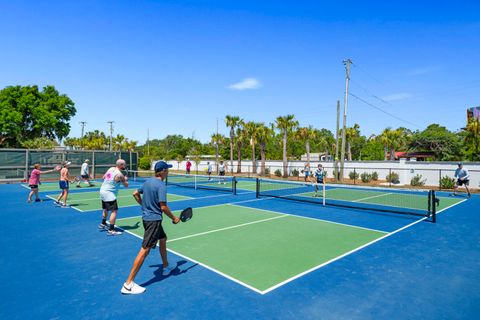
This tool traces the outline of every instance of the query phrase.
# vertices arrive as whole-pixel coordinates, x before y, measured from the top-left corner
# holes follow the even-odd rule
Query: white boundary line
[[[352,202],[358,202],[374,198],[385,196],[392,194],[394,193],[385,193],[383,194],[377,195],[363,198],[355,200],[352,200]]]
[[[286,215],[299,218],[306,219],[323,222],[350,227],[360,229],[377,232],[384,234],[388,233],[389,232],[385,231],[374,229],[363,227],[352,225],[336,222],[331,221],[317,218],[303,216],[291,214],[264,209],[255,208],[242,206],[239,206],[235,204],[227,204],[229,205],[241,207],[245,208],[249,208],[261,211],[269,212],[274,213],[281,215]]]
[[[439,211],[436,212],[436,214],[438,214],[450,208],[460,204],[468,200],[469,199],[464,199],[460,201],[449,206],[444,208]],[[448,198],[446,197],[441,197],[444,198]]]
[[[377,242],[393,235],[420,222],[428,218],[426,217],[418,220],[412,223],[394,231],[376,239],[363,245],[343,254],[323,263],[301,273],[265,290],[260,293],[265,294],[282,286],[298,278],[316,270],[351,254],[373,244]]]
[[[70,206],[69,204],[69,208],[71,208],[80,212],[84,212],[83,210],[79,209],[74,206]],[[53,201],[57,201],[55,200],[57,199],[49,195],[46,195],[46,197],[52,199]]]
[[[262,291],[243,282],[224,273],[218,270],[200,262],[196,260],[179,253],[171,249],[166,248],[168,249],[166,250],[174,254],[190,261],[218,274],[251,290],[256,292],[263,295]],[[143,240],[143,238],[142,237],[127,230],[125,230],[119,227],[116,228],[120,229],[123,230],[123,231]]]
[[[167,240],[167,243],[175,241],[181,240],[198,236],[200,236],[212,233],[241,227],[249,225],[263,222],[276,219],[283,218],[284,218],[291,215],[280,215],[282,216],[273,217],[260,220],[258,220],[237,225],[222,228],[208,231],[194,234],[182,237],[176,238],[169,240]]]

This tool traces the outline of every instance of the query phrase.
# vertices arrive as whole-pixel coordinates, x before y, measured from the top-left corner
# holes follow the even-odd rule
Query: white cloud
[[[395,93],[397,94],[392,94],[382,97],[383,100],[388,101],[394,101],[407,99],[413,97],[413,95],[409,93]]]
[[[247,78],[237,83],[232,84],[228,86],[229,89],[234,90],[242,90],[257,89],[261,87],[260,83],[257,79],[253,78]]]

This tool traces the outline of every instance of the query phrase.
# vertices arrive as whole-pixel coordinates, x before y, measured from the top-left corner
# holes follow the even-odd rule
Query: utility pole
[[[340,180],[343,180],[344,174],[344,165],[345,155],[346,133],[346,123],[347,119],[348,97],[348,92],[350,76],[350,66],[353,62],[349,59],[342,61],[346,68],[346,86],[344,100],[344,115],[343,120],[342,141],[341,157],[340,162]]]
[[[338,181],[339,179],[338,163],[339,159],[339,133],[340,113],[340,108],[341,110],[340,102],[341,101],[337,100],[337,112],[336,131],[336,140],[335,159],[334,164],[335,170],[334,168],[335,180]]]
[[[216,119],[216,136],[215,140],[216,154],[216,169],[217,175],[219,174],[218,163],[219,152],[218,140],[218,116]]]
[[[84,148],[83,141],[84,133],[84,129],[87,123],[88,122],[82,121],[80,122],[79,122],[81,126],[81,147],[83,151]]]
[[[108,121],[107,123],[111,124],[110,125],[110,143],[109,150],[112,151],[113,143],[113,125],[114,121]]]

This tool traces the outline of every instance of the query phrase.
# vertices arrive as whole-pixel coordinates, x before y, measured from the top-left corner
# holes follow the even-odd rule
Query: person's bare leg
[[[146,249],[142,247],[136,257],[133,264],[132,268],[128,277],[126,283],[128,286],[134,280],[143,263],[145,259],[148,255],[150,250],[150,248],[146,248]]]
[[[113,210],[111,213],[109,221],[110,223],[110,230],[113,230],[113,228],[115,225],[117,213],[117,210]]]
[[[167,256],[167,247],[166,245],[167,239],[166,237],[164,238],[159,240],[159,250],[163,265],[163,268],[166,268],[169,264]]]

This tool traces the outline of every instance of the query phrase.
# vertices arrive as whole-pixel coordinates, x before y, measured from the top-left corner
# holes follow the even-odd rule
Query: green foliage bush
[[[362,182],[367,183],[371,181],[372,179],[372,175],[366,172],[365,172],[360,175]]]
[[[399,174],[395,172],[392,171],[391,173],[387,174],[386,178],[387,182],[390,182],[394,184],[398,184],[400,182],[399,179]]]
[[[268,175],[270,174],[270,168],[265,168],[265,174]]]
[[[149,157],[140,157],[139,160],[138,167],[143,170],[149,170],[151,166],[151,161]]]
[[[447,176],[443,176],[441,179],[440,184],[442,189],[453,189],[455,185],[455,179]]]
[[[297,177],[299,176],[299,171],[297,169],[293,169],[292,172],[292,176]]]
[[[372,182],[373,181],[377,181],[378,179],[378,174],[375,170],[371,175]]]
[[[424,179],[422,181],[423,176],[418,174],[413,177],[412,176],[411,183],[410,181],[411,186],[424,186],[426,181],[426,179]]]
[[[358,180],[359,178],[359,174],[357,172],[353,171],[352,171],[350,172],[349,173],[349,178],[352,180]]]
[[[278,170],[275,170],[274,174],[276,175],[274,176],[281,177],[282,175],[282,173],[280,169],[276,169]]]

